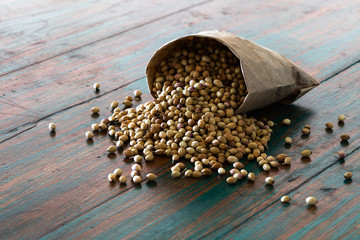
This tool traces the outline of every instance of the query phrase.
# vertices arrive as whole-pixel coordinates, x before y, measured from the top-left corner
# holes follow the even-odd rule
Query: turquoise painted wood
[[[359,238],[359,189],[360,125],[359,121],[360,105],[360,73],[358,11],[360,7],[357,2],[327,1],[300,2],[286,1],[254,1],[250,4],[239,1],[229,4],[218,1],[183,2],[176,4],[169,2],[158,4],[154,1],[141,4],[136,1],[127,6],[125,2],[93,1],[59,2],[14,0],[0,3],[0,28],[4,40],[0,50],[1,77],[0,120],[0,239],[57,239],[61,238],[166,239],[202,238],[255,239],[355,239]],[[277,122],[286,117],[292,119],[291,127],[275,126],[268,153],[275,154],[285,152],[294,158],[292,165],[265,174],[251,161],[245,167],[258,175],[254,185],[244,180],[231,187],[221,177],[213,176],[197,180],[193,179],[173,180],[169,173],[170,161],[166,158],[158,158],[153,163],[144,165],[144,172],[156,172],[160,179],[154,184],[145,182],[138,186],[129,183],[123,186],[107,183],[106,175],[118,166],[130,172],[130,162],[119,153],[107,155],[104,150],[113,143],[104,135],[96,135],[93,142],[86,141],[84,135],[91,125],[110,115],[109,105],[112,100],[120,101],[134,89],[145,90],[142,102],[152,100],[146,90],[145,66],[152,53],[165,42],[186,34],[213,28],[229,30],[273,49],[295,61],[320,81],[321,85],[290,106],[276,105],[249,114],[257,116],[266,116]],[[310,194],[319,198],[318,208],[307,208],[303,200]],[[313,151],[312,161],[302,161],[299,152],[308,147]],[[304,124],[312,124],[311,136],[304,138],[300,132]],[[290,205],[280,204],[279,197],[288,193],[293,199]],[[340,144],[339,137],[343,132],[352,135],[349,144]],[[276,182],[273,188],[264,186],[264,177],[273,176]],[[334,153],[341,150],[349,155],[344,162],[338,161]],[[353,182],[344,182],[343,177],[345,170],[354,172]],[[49,122],[55,122],[58,127],[55,135],[50,135],[47,126]],[[100,117],[95,118],[89,113],[92,106],[101,107]],[[343,127],[335,124],[339,113],[348,117]],[[284,148],[283,140],[288,135],[295,140],[290,148]],[[95,94],[90,86],[96,81],[102,84],[100,93]],[[324,124],[329,121],[335,123],[333,133],[326,132]],[[41,28],[44,20],[52,24]]]

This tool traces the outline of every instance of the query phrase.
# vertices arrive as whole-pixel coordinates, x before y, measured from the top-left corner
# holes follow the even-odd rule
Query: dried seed
[[[284,141],[285,141],[285,144],[291,144],[292,143],[292,139],[290,137],[286,137]]]
[[[346,134],[342,134],[344,135],[340,135],[342,136],[340,137],[342,141],[346,141],[350,139],[350,136]]]
[[[272,185],[276,182],[275,181],[272,177],[267,177],[266,179],[265,177],[265,182],[270,185]]]
[[[109,146],[107,149],[108,152],[111,153],[115,153],[117,149],[116,147],[112,145],[113,146]]]
[[[264,164],[262,167],[264,171],[270,171],[271,168],[269,164]]]
[[[282,122],[283,125],[290,125],[291,124],[291,120],[289,119],[283,119]]]
[[[275,159],[279,161],[284,161],[287,156],[286,154],[280,154],[276,156]]]
[[[218,168],[218,174],[221,175],[225,174],[226,172],[227,171],[223,168],[222,167]]]
[[[201,172],[197,171],[193,171],[192,173],[192,177],[197,178],[201,177]]]
[[[310,130],[311,128],[311,126],[309,125],[305,125],[304,128],[306,128]]]
[[[283,165],[290,165],[292,161],[291,157],[286,157],[283,162]]]
[[[226,179],[227,183],[231,184],[235,184],[237,181],[238,180],[234,177],[229,177]]]
[[[138,98],[142,95],[142,91],[140,90],[136,90],[134,91],[134,95],[137,99]]]
[[[56,126],[55,123],[50,123],[48,127],[50,131],[55,131],[56,130]]]
[[[96,114],[100,112],[100,109],[97,107],[92,107],[91,110],[92,113]]]
[[[147,180],[151,181],[155,181],[157,178],[157,176],[153,173],[148,173],[146,176]]]
[[[111,182],[115,182],[116,180],[116,175],[112,173],[108,175],[108,180]]]
[[[326,128],[331,129],[334,127],[333,123],[329,122],[328,122],[324,125],[326,125]]]
[[[114,173],[116,177],[117,177],[121,176],[122,172],[122,169],[118,168],[116,168],[113,173]]]
[[[172,170],[171,175],[173,178],[178,178],[180,176],[180,172],[178,171],[173,171]],[[201,174],[201,173],[200,172],[200,174]]]
[[[313,153],[309,150],[303,150],[301,153],[302,156],[305,157],[311,157],[309,156]]]
[[[254,173],[250,172],[249,174],[248,172],[248,180],[253,181],[254,181],[256,177]]]
[[[190,170],[186,170],[184,174],[185,177],[191,177],[193,172],[193,171],[189,169]]]
[[[134,158],[134,162],[139,163],[141,163],[143,158],[143,157],[139,155],[135,155]]]
[[[349,179],[351,179],[353,177],[353,173],[351,172],[347,172],[344,174],[344,178]]]
[[[98,83],[94,83],[93,86],[94,90],[97,91],[100,89],[100,84]]]
[[[340,159],[344,159],[346,156],[347,155],[343,152],[342,151],[338,152],[338,155]]]
[[[99,126],[98,124],[92,124],[91,127],[93,131],[98,131],[100,127]]]
[[[302,131],[303,134],[306,135],[310,134],[310,129],[306,128],[303,128]]]
[[[139,164],[136,163],[132,165],[131,169],[134,171],[139,171],[137,172],[141,171],[142,168],[141,167]]]
[[[244,168],[244,164],[240,162],[235,162],[233,165],[234,168],[239,169],[239,170]]]
[[[122,185],[123,184],[127,182],[127,178],[124,176],[120,176],[119,181]]]
[[[137,175],[136,175],[132,177],[132,181],[136,184],[137,184],[141,183],[142,179],[141,176]]]
[[[233,164],[239,161],[237,157],[235,156],[230,156],[227,158],[227,161],[229,164]]]
[[[339,123],[340,122],[344,122],[345,118],[346,118],[345,115],[339,115],[338,118]]]
[[[306,198],[306,203],[310,206],[316,205],[315,204],[319,201],[314,197],[311,196]]]
[[[282,203],[289,203],[291,200],[289,196],[285,195],[286,196],[282,196],[280,200],[281,200]]]

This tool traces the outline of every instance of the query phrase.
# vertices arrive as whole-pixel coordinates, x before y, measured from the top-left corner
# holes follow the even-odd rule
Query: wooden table
[[[323,0],[305,1],[278,0],[274,1],[223,1],[219,0],[167,1],[114,1],[96,0],[92,1],[6,0],[0,2],[0,113],[0,154],[1,158],[0,239],[57,239],[61,238],[142,239],[360,239],[360,37],[360,1]],[[225,183],[224,177],[214,176],[198,179],[172,179],[169,173],[170,159],[157,158],[155,162],[144,165],[144,172],[155,172],[159,177],[156,183],[145,182],[137,186],[129,182],[125,185],[109,184],[106,175],[118,167],[129,173],[131,164],[121,154],[107,155],[105,151],[112,141],[104,135],[96,135],[93,143],[86,142],[84,135],[90,125],[109,115],[109,103],[114,100],[120,101],[137,89],[144,91],[143,102],[151,99],[146,85],[145,68],[148,61],[157,48],[171,39],[200,31],[214,29],[227,30],[283,54],[301,66],[322,84],[291,105],[275,105],[250,114],[265,116],[279,123],[285,117],[292,119],[291,127],[276,125],[267,153],[274,155],[284,152],[293,157],[292,165],[266,174],[253,162],[247,163],[246,168],[258,174],[254,184],[243,180],[232,186]],[[299,152],[306,148],[313,150],[310,162],[301,160]],[[317,197],[320,202],[314,207],[306,207],[305,198],[311,195]],[[100,118],[92,118],[89,109],[94,106],[101,107]],[[310,137],[302,137],[301,130],[306,123],[312,126]],[[263,179],[270,175],[276,179],[274,187],[265,186]],[[346,133],[352,136],[348,144],[340,143],[339,136]],[[285,193],[292,198],[291,204],[282,204],[279,200]],[[293,138],[292,147],[285,148],[283,142],[286,135]],[[94,82],[101,82],[101,90],[97,95],[91,88]],[[57,124],[56,134],[50,134],[48,128],[50,121]],[[339,114],[347,115],[344,126],[336,123]],[[344,181],[343,173],[353,171],[353,181]],[[325,131],[325,122],[333,122],[335,126],[332,132]],[[347,153],[345,160],[339,160],[336,155],[339,150]]]

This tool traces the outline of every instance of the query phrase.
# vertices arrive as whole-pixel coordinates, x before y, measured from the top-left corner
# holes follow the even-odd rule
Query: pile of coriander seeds
[[[245,156],[250,160],[256,159],[266,161],[263,168],[267,171],[279,165],[273,157],[269,158],[264,152],[271,137],[273,122],[265,119],[260,120],[235,113],[248,94],[240,66],[239,59],[226,47],[214,40],[196,39],[184,42],[159,64],[151,90],[156,94],[156,99],[152,102],[147,102],[130,109],[133,99],[129,96],[123,101],[122,110],[118,104],[111,103],[113,113],[110,117],[103,119],[99,125],[98,131],[108,130],[109,135],[114,138],[116,146],[109,146],[108,151],[113,152],[124,147],[129,143],[129,147],[123,150],[123,154],[129,158],[133,158],[136,166],[144,160],[149,161],[156,161],[156,155],[164,155],[170,157],[174,165],[171,169],[171,176],[175,178],[180,177],[198,177],[214,174],[229,174],[228,183],[233,184],[239,179],[247,176],[250,181],[255,180],[255,175],[246,171],[243,164],[238,161]],[[141,182],[141,168],[135,166],[130,174],[131,179],[136,183]],[[117,181],[118,173],[109,174],[109,181]],[[135,99],[140,97],[139,90],[134,91]],[[226,165],[231,165],[231,171],[225,171]],[[187,161],[191,163],[191,167],[184,168],[189,165]]]

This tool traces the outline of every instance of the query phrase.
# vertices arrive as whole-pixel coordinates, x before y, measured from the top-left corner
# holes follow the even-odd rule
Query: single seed
[[[117,101],[114,101],[111,103],[111,107],[112,109],[116,108],[119,104]]]
[[[218,174],[221,175],[225,174],[226,172],[227,171],[223,168],[222,167],[218,168]]]
[[[98,124],[92,124],[91,127],[93,131],[98,131],[100,127],[99,126]]]
[[[139,163],[141,163],[143,158],[143,157],[139,155],[135,155],[134,158],[134,162]]]
[[[234,168],[239,169],[239,170],[244,168],[244,164],[240,162],[235,162],[233,165]]]
[[[127,182],[127,180],[126,176],[120,176],[119,181],[119,182],[123,184]]]
[[[262,166],[262,167],[264,171],[270,171],[271,168],[269,164],[268,165],[267,163]]]
[[[326,128],[331,129],[334,127],[333,123],[329,122],[328,122],[324,125],[326,125]]]
[[[126,108],[128,108],[132,106],[132,102],[128,100],[125,100],[123,103]]]
[[[285,144],[291,144],[292,143],[292,139],[290,137],[286,137],[285,140]]]
[[[116,168],[113,173],[114,173],[116,177],[117,177],[121,176],[122,172],[122,169],[118,168]]]
[[[139,175],[138,171],[131,171],[130,175],[132,178],[137,175]]]
[[[346,156],[347,155],[343,152],[342,151],[338,152],[338,155],[340,159],[344,159]]]
[[[112,146],[114,145],[110,146],[107,148],[107,151],[110,153],[115,153],[117,149],[116,146]]]
[[[306,203],[310,206],[316,205],[315,204],[319,201],[314,197],[311,196],[306,198]]]
[[[237,173],[233,175],[234,178],[235,176],[235,178],[240,180],[241,178],[242,180],[243,176],[241,173]]]
[[[313,153],[309,150],[303,150],[301,153],[302,156],[305,157],[311,157],[309,156]]]
[[[50,131],[55,131],[56,130],[56,126],[55,123],[50,123],[48,127]]]
[[[306,128],[303,128],[302,131],[303,134],[306,135],[310,134],[310,129]]]
[[[202,176],[201,173],[202,172],[197,171],[193,171],[192,173],[192,177],[197,178],[198,178]]]
[[[172,170],[171,175],[173,178],[178,178],[180,176],[180,172],[178,171],[173,171]]]
[[[136,163],[132,165],[131,169],[134,171],[141,171],[142,168],[141,167],[139,164]]]
[[[350,139],[350,136],[346,134],[342,134],[344,135],[340,135],[342,136],[340,137],[342,141],[346,141]]]
[[[286,157],[283,162],[283,165],[290,165],[292,161],[291,157]]]
[[[231,184],[235,184],[237,181],[238,180],[234,177],[229,177],[226,179],[227,183]]]
[[[248,180],[253,181],[254,181],[256,177],[254,173],[250,172],[249,174],[248,172]]]
[[[100,112],[100,109],[97,107],[92,107],[91,110],[92,113],[96,114]]]
[[[289,119],[283,119],[282,122],[283,125],[290,125],[291,124],[291,120]]]
[[[339,115],[338,118],[339,123],[340,122],[344,122],[345,118],[346,118],[345,115]]]
[[[287,156],[286,154],[280,154],[276,156],[275,159],[279,161],[284,161]]]
[[[137,99],[138,98],[142,95],[142,91],[140,90],[136,90],[134,91],[134,95]]]
[[[306,128],[310,130],[311,128],[311,126],[309,125],[305,125],[304,128]]]
[[[241,169],[240,172],[240,174],[244,177],[248,175],[248,174],[247,170],[243,169]]]
[[[209,168],[205,168],[201,170],[201,174],[205,176],[210,175],[211,175],[212,172],[211,171]]]
[[[191,177],[193,172],[193,171],[189,169],[190,170],[186,170],[184,174],[185,177]]]
[[[157,176],[153,173],[148,173],[146,176],[147,180],[151,181],[155,181],[157,178]]]
[[[344,174],[344,178],[347,179],[351,179],[353,177],[353,173],[351,172],[347,172]]]
[[[237,173],[241,173],[240,172],[238,169],[234,168],[230,170],[230,174],[233,175]]]
[[[235,164],[233,163],[238,162],[238,158],[235,156],[230,156],[227,158],[227,162],[231,164]]]
[[[285,195],[286,196],[282,196],[280,200],[282,203],[289,203],[291,200],[289,196]]]
[[[116,180],[116,175],[112,173],[108,175],[108,180],[111,182],[115,182]]]
[[[94,83],[93,86],[94,90],[96,91],[100,89],[100,84],[98,83]]]
[[[135,184],[137,184],[141,183],[142,179],[141,176],[137,175],[133,177],[132,180]]]
[[[86,138],[88,139],[92,139],[94,136],[93,132],[89,131],[88,130],[85,134]]]
[[[267,177],[266,179],[265,177],[265,182],[270,185],[272,185],[276,182],[275,181],[272,177]]]
[[[275,168],[279,167],[280,164],[278,162],[274,161],[270,161],[269,164],[271,167]]]

